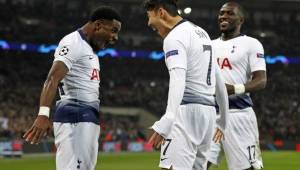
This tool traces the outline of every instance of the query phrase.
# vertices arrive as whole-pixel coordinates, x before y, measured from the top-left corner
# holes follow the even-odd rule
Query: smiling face
[[[164,22],[163,17],[164,16],[166,11],[165,11],[161,8],[157,9],[147,11],[148,21],[148,26],[152,28],[153,30],[154,31],[162,37],[164,38],[168,33],[166,26],[164,26]]]
[[[244,21],[244,17],[241,14],[238,7],[236,5],[229,3],[227,3],[223,5],[219,12],[218,17],[219,29],[220,27],[221,32],[226,34],[227,33],[236,32],[236,31],[240,32],[241,25],[242,25]]]
[[[111,20],[97,20],[93,22],[94,26],[94,31],[91,40],[91,45],[94,51],[97,51],[104,48],[109,44],[114,44],[118,39],[118,34],[121,29],[121,22],[120,22],[116,20],[109,21]]]

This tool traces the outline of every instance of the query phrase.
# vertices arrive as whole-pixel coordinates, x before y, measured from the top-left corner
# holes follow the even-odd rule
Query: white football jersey
[[[99,89],[100,77],[99,73],[100,69],[98,57],[94,52],[90,45],[87,43],[85,35],[79,30],[67,35],[61,40],[56,50],[54,55],[55,57],[54,61],[61,61],[67,66],[69,71],[61,82],[59,86],[60,95],[61,99],[76,99],[81,101],[88,102],[99,101]]]
[[[260,70],[266,70],[266,65],[264,57],[264,50],[262,44],[256,39],[245,35],[241,35],[232,39],[224,41],[220,38],[213,40],[213,46],[215,55],[222,74],[224,79],[225,83],[233,85],[236,84],[245,84],[251,80],[252,72]],[[253,106],[253,104],[248,92],[247,94],[235,95],[229,95],[229,109],[242,109]]]
[[[264,56],[264,50],[262,45],[257,39],[244,35],[242,35],[235,38],[225,41],[224,41],[219,38],[213,41],[214,51],[217,58],[217,61],[221,69],[222,74],[226,83],[231,84],[246,84],[251,78],[251,73],[255,71],[262,70],[266,70],[266,66]]]
[[[215,94],[215,68],[216,64],[215,59],[212,53],[212,43],[210,38],[206,31],[190,22],[186,20],[183,20],[175,26],[167,36],[164,40],[163,48],[165,53],[165,61],[168,69],[170,70],[174,68],[181,68],[186,70],[186,85],[183,98],[182,103],[198,103],[208,105],[215,105],[214,92]]]

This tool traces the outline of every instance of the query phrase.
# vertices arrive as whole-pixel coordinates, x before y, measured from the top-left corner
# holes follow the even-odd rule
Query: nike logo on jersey
[[[163,161],[169,158],[161,158],[161,161]]]

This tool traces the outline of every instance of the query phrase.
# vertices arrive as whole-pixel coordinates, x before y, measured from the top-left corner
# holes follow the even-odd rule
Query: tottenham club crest
[[[64,46],[60,49],[59,54],[60,56],[64,56],[68,54],[69,50],[67,46]]]

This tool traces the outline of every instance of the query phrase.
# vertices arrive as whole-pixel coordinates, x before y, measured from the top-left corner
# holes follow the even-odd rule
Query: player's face
[[[239,14],[239,10],[236,6],[230,5],[224,4],[226,5],[223,5],[219,12],[218,17],[218,19],[219,27],[222,33],[226,33],[235,31],[235,30],[240,28],[241,24],[243,23],[243,19]]]
[[[111,45],[115,43],[118,39],[118,34],[121,29],[121,22],[114,20],[110,21],[106,20],[98,21],[95,21],[95,29],[94,34],[92,40],[92,46],[95,52],[96,51],[97,51],[104,48],[108,45],[111,44]]]
[[[153,30],[154,31],[162,37],[165,37],[167,35],[167,31],[164,26],[163,23],[162,17],[160,17],[164,14],[162,14],[162,10],[161,8],[156,10],[147,11],[148,21],[148,26],[152,28]]]

